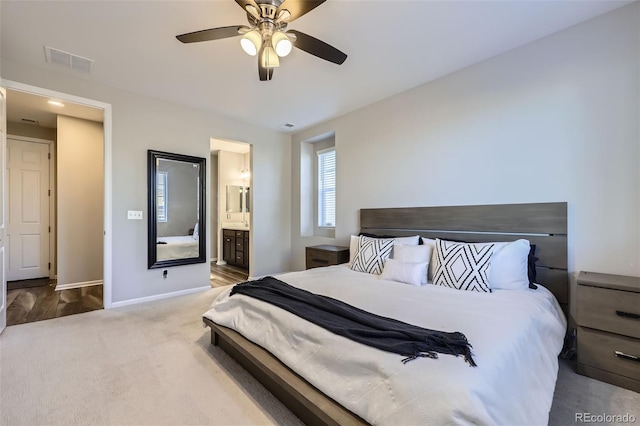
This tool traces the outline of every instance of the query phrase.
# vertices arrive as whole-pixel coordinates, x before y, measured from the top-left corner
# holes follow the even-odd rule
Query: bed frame
[[[537,281],[544,284],[556,297],[566,315],[568,311],[567,230],[567,203],[537,203],[498,205],[368,209],[360,209],[360,231],[382,235],[404,236],[419,235],[429,237],[471,242],[510,241],[524,238],[536,245],[537,269]],[[204,323],[211,328],[211,343],[220,347],[246,369],[307,425],[364,425],[365,421],[319,391],[261,347],[249,341],[233,330],[220,326],[205,318]]]

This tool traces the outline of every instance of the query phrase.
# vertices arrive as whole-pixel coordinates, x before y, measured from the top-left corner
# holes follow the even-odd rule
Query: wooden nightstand
[[[578,279],[577,298],[577,322],[578,326],[577,343],[577,372],[581,374],[625,388],[640,392],[640,277],[633,277],[587,272],[580,272]]]
[[[317,246],[306,247],[306,269],[335,265],[348,262],[349,260],[349,248],[340,246],[328,245],[319,245]]]

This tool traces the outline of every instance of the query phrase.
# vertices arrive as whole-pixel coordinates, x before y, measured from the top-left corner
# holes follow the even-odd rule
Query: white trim
[[[211,262],[216,262],[217,261],[217,257],[213,257],[215,258],[211,258],[210,261]]]
[[[227,263],[227,262],[221,259],[217,261],[216,264],[216,265],[220,266],[228,264]]]
[[[149,302],[163,299],[181,296],[206,291],[213,288],[209,285],[200,287],[184,290],[173,292],[138,298],[118,302],[114,302],[111,304],[111,308],[117,308],[137,304]]]
[[[7,134],[5,138],[10,138],[16,140],[28,142],[47,144],[53,144],[54,142],[53,140],[38,138],[29,137],[11,134]]]
[[[99,285],[103,285],[103,280],[96,280],[94,281],[90,281],[74,283],[64,284],[57,284],[55,290],[56,291],[67,290],[69,289],[85,287]]]
[[[336,151],[335,145],[330,147],[322,149],[316,151],[316,156],[319,156],[328,152],[335,151]]]
[[[103,275],[103,301],[105,309],[109,309],[112,305],[112,197],[112,105],[107,103],[47,89],[9,80],[2,80],[2,86],[8,89],[29,93],[40,96],[52,97],[64,101],[71,102],[96,108],[102,109],[104,116],[103,124],[104,140],[104,233],[103,260],[104,264]]]

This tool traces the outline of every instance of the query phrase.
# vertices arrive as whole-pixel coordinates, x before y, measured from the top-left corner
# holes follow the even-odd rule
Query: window
[[[157,172],[156,187],[156,200],[157,222],[167,222],[167,190],[168,172]]]
[[[336,155],[335,148],[329,148],[317,152],[318,188],[318,227],[331,228],[335,227],[336,195]]]

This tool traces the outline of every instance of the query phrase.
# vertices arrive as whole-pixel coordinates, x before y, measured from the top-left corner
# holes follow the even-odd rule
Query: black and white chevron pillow
[[[461,290],[485,292],[490,292],[488,277],[491,257],[493,253],[494,244],[476,244],[460,243],[436,239],[433,284],[449,287]]]
[[[354,257],[352,265],[352,270],[380,275],[384,267],[385,260],[389,258],[394,245],[394,239],[372,238],[364,236],[360,236],[357,250]]]

